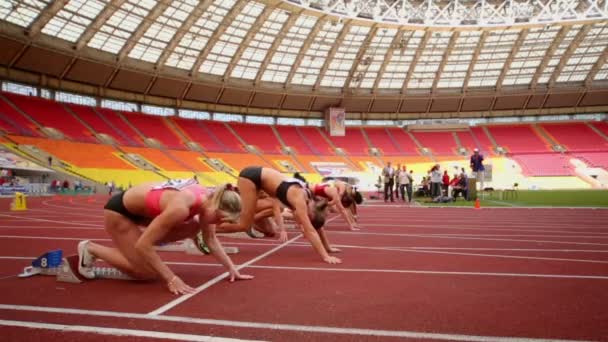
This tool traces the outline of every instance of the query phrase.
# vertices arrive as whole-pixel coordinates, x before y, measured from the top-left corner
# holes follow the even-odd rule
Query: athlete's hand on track
[[[331,256],[328,256],[324,258],[324,260],[325,262],[331,264],[340,264],[342,262],[339,258]]]
[[[182,279],[176,276],[175,276],[172,281],[168,282],[167,285],[170,291],[171,292],[176,295],[187,294],[189,294],[194,293],[195,289],[184,283]]]
[[[229,282],[233,282],[236,280],[250,280],[254,278],[254,276],[250,275],[241,274],[237,271],[233,271],[235,272],[230,272],[230,275]]]
[[[279,242],[283,243],[287,241],[288,239],[288,235],[286,231],[281,231],[279,234]]]

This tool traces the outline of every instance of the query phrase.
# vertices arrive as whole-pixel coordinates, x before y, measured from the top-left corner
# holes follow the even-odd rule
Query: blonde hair
[[[211,203],[213,210],[218,210],[222,211],[226,219],[234,223],[238,222],[242,208],[241,204],[241,200],[240,196],[236,190],[232,185],[228,183],[217,187],[211,198]]]
[[[314,202],[313,212],[309,216],[311,223],[315,230],[321,229],[324,225],[326,220],[328,203],[326,199],[316,199]]]

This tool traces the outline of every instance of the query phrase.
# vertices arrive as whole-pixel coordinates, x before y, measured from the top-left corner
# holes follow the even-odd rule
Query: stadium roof
[[[287,1],[269,0],[108,0],[32,0],[12,1],[0,0],[1,65],[45,75],[58,82],[45,81],[47,86],[66,87],[64,80],[92,85],[99,89],[112,89],[173,99],[198,101],[212,105],[236,106],[235,112],[247,107],[318,112],[328,106],[343,105],[351,112],[394,114],[404,113],[463,112],[601,106],[608,106],[608,0],[517,0],[503,1],[469,0],[291,0]]]

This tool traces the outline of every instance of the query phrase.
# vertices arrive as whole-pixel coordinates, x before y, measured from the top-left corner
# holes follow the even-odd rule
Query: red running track
[[[507,338],[521,339],[608,340],[608,226],[608,210],[591,209],[427,208],[382,205],[361,207],[362,232],[349,232],[339,217],[330,223],[328,228],[330,240],[342,250],[343,265],[324,265],[297,231],[290,233],[290,244],[281,244],[271,239],[244,239],[224,238],[224,244],[239,246],[241,252],[232,259],[239,265],[247,263],[245,271],[256,276],[253,281],[230,284],[221,278],[224,271],[212,257],[164,251],[161,256],[188,283],[200,289],[194,296],[174,297],[158,282],[138,282],[99,280],[78,284],[57,283],[53,277],[16,278],[17,274],[36,257],[48,250],[60,248],[67,254],[75,253],[77,242],[82,239],[92,239],[105,244],[112,244],[102,227],[103,197],[97,197],[95,202],[63,199],[30,199],[28,212],[10,212],[7,199],[0,203],[0,281],[0,336],[9,341],[34,340],[117,340],[142,341],[150,339],[228,341],[232,339],[284,341],[333,341],[454,340],[483,341]]]

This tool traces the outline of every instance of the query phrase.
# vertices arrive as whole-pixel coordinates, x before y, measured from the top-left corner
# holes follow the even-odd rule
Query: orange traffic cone
[[[477,198],[475,202],[474,208],[476,209],[480,209],[481,208],[480,204],[480,200]]]

